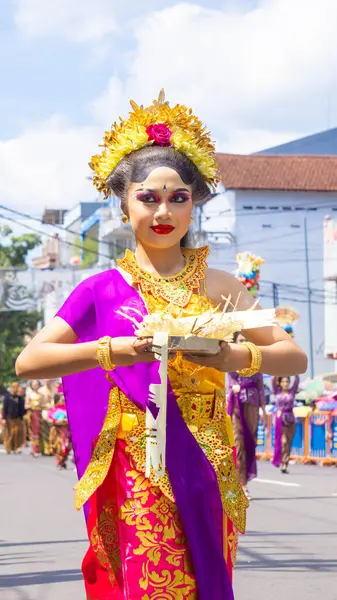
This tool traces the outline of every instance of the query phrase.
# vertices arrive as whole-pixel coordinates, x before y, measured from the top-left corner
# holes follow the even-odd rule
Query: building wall
[[[86,269],[76,268],[56,268],[52,270],[44,270],[31,268],[22,270],[18,269],[0,269],[0,310],[40,310],[44,315],[44,322],[46,323],[53,317],[67,297],[80,282],[101,271],[98,266]],[[18,289],[18,293],[13,295],[12,301],[6,306],[5,299],[2,295],[7,282]]]
[[[324,222],[324,266],[325,288],[325,292],[329,300],[325,306],[325,354],[337,359],[337,305],[331,301],[337,302],[337,220],[327,216]],[[330,371],[336,370],[337,362],[334,361],[335,368]]]
[[[323,229],[324,217],[328,214],[337,215],[337,194],[325,193],[236,191],[227,192],[211,201],[206,207],[204,213],[204,221],[212,241],[209,265],[234,272],[236,267],[235,254],[247,250],[266,259],[261,271],[261,304],[266,307],[273,306],[273,294],[278,293],[279,305],[292,306],[301,316],[295,326],[295,336],[300,345],[309,353],[308,299],[305,246],[305,218],[307,223],[310,287],[312,291],[312,321],[314,370],[315,374],[331,371],[334,367],[333,362],[325,358],[324,345],[324,279],[323,256]],[[227,232],[227,238],[219,236],[217,242],[212,232],[220,230]],[[220,211],[222,203],[224,214],[215,216]],[[273,287],[273,282],[280,285]]]

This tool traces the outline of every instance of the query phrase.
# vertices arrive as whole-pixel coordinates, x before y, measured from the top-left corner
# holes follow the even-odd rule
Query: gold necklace
[[[200,290],[200,282],[205,279],[205,270],[207,266],[206,260],[209,253],[209,247],[205,246],[197,249],[182,248],[182,253],[185,259],[185,265],[181,271],[176,275],[165,277],[154,275],[140,268],[137,263],[133,252],[127,249],[124,258],[117,260],[118,265],[126,272],[131,274],[133,283],[139,285],[143,294],[150,294],[155,297],[160,297],[169,303],[172,303],[182,308],[187,306],[194,291]]]

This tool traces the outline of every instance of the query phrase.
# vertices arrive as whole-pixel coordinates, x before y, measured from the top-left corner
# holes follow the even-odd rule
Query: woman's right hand
[[[238,394],[239,393],[241,389],[240,385],[236,384],[235,383],[232,387],[233,392],[236,394]]]
[[[112,363],[117,366],[130,366],[142,362],[154,362],[157,360],[151,350],[153,340],[150,338],[141,339],[134,337],[117,337],[110,340],[110,351]]]

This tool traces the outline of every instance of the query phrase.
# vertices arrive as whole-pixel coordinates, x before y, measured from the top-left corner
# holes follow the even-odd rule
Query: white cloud
[[[110,78],[107,89],[98,97],[93,101],[91,108],[94,119],[96,123],[100,124],[103,128],[107,128],[112,122],[117,121],[119,116],[123,116],[127,111],[128,105],[126,101],[126,92],[124,84],[116,75]]]
[[[171,102],[181,101],[191,106],[207,122],[214,134],[222,143],[231,142],[231,147],[238,149],[245,135],[251,138],[253,147],[261,144],[261,149],[271,141],[282,142],[288,130],[293,135],[324,129],[328,125],[326,112],[328,91],[336,98],[337,88],[332,68],[337,58],[337,39],[334,32],[337,19],[337,2],[333,0],[261,0],[259,7],[243,14],[221,10],[212,10],[185,3],[152,14],[137,22],[134,29],[137,47],[127,75],[122,83],[113,78],[104,94],[104,101],[95,101],[100,107],[100,118],[109,124],[114,117],[110,110],[118,96],[118,105],[130,97],[139,102],[149,102],[164,85]],[[331,102],[332,117],[337,117],[337,103]]]
[[[55,116],[47,121],[38,124],[26,130],[18,137],[0,143],[0,166],[1,198],[3,203],[7,206],[21,209],[34,215],[42,213],[45,207],[56,208],[71,208],[81,201],[92,200],[96,197],[92,184],[87,178],[90,174],[88,160],[96,147],[99,133],[93,126],[75,128]]]
[[[105,129],[119,116],[127,116],[129,97],[144,105],[157,96],[159,89],[164,86],[170,103],[181,102],[190,105],[209,127],[217,140],[219,151],[252,152],[328,127],[327,108],[330,94],[330,123],[337,123],[337,84],[332,67],[337,60],[337,38],[334,31],[337,18],[337,0],[261,0],[258,8],[241,13],[203,8],[195,4],[183,3],[140,17],[124,31],[124,43],[135,44],[133,52],[128,57],[128,68],[121,78],[116,75],[118,67],[112,60],[111,77],[104,92],[92,102],[92,122],[84,127],[74,127],[55,118],[26,130],[18,138],[0,143],[0,176],[2,197],[15,206],[25,207],[26,203],[42,212],[45,205],[58,207],[71,206],[80,200],[92,198],[94,192],[86,179],[88,159],[95,151]],[[53,12],[45,0],[17,0],[16,21],[28,36],[59,35],[77,41],[95,41],[98,48],[106,43],[115,26],[115,1],[111,0],[96,0],[95,4],[86,0],[59,0],[53,3]],[[148,0],[144,3],[148,9],[152,3]],[[126,0],[123,5],[125,12],[128,4]]]
[[[115,2],[111,0],[59,0],[16,0],[15,22],[24,35],[31,37],[47,37],[54,35],[76,42],[101,41],[106,35],[116,31],[115,8]]]

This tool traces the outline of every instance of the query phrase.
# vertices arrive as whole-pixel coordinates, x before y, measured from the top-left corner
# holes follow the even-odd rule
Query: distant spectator
[[[67,459],[72,447],[71,443],[65,403],[63,394],[55,394],[54,399],[54,407],[49,411],[48,418],[52,425],[50,431],[50,445],[56,457],[56,464],[59,469],[65,469],[67,466]]]
[[[4,445],[6,453],[9,455],[12,451],[17,454],[21,453],[22,439],[22,426],[24,414],[24,397],[20,393],[20,388],[17,382],[13,382],[10,388],[9,393],[5,395],[3,403],[3,423],[5,428],[4,431]]]

